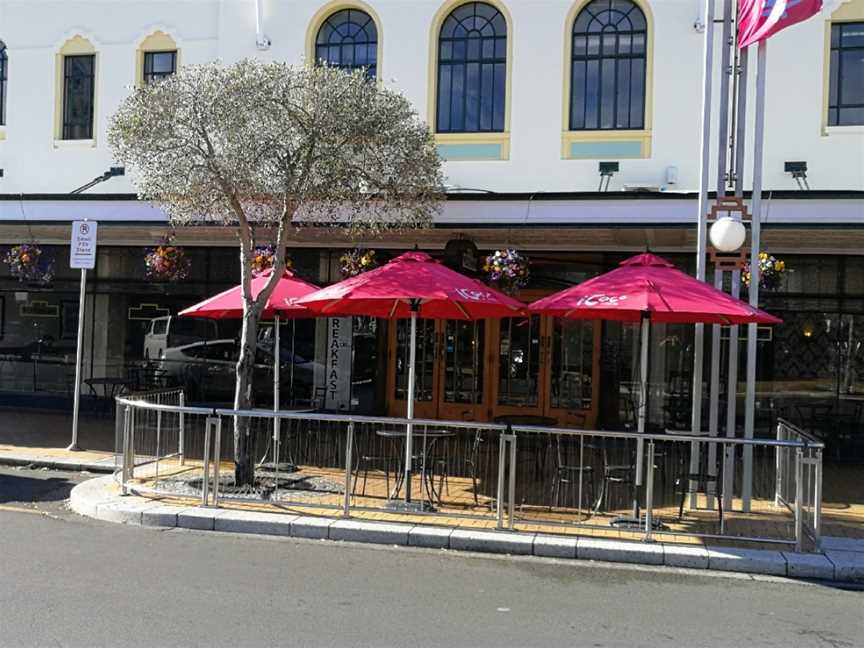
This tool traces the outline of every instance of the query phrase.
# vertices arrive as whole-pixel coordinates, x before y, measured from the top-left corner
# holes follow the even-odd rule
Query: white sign
[[[328,325],[326,370],[325,383],[326,388],[325,401],[325,408],[329,410],[350,410],[351,384],[351,364],[353,331],[351,317],[329,318]]]
[[[97,222],[93,221],[75,221],[72,225],[72,232],[70,246],[70,268],[75,269],[93,269],[95,266],[97,242]]]

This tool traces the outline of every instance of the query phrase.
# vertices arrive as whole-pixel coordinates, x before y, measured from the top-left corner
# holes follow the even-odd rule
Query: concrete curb
[[[85,471],[96,473],[113,473],[115,469],[114,458],[97,461],[77,461],[73,459],[64,459],[48,456],[30,456],[26,455],[8,456],[0,456],[0,465],[13,466],[24,466],[34,468],[46,468],[64,471],[78,472]]]
[[[489,553],[629,563],[756,574],[828,581],[864,581],[864,541],[848,541],[842,550],[828,550],[823,554],[803,554],[779,551],[681,545],[656,542],[650,543],[594,538],[461,528],[455,529],[421,525],[257,512],[241,510],[172,506],[135,496],[122,497],[113,486],[113,477],[105,476],[85,481],[73,488],[70,497],[71,508],[79,514],[106,521],[166,528],[181,528],[408,546]]]

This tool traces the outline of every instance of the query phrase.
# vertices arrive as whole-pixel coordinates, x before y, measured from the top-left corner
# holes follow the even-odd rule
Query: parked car
[[[143,352],[145,361],[158,360],[165,354],[168,349],[180,347],[196,343],[216,340],[218,336],[218,327],[216,321],[198,318],[183,318],[176,316],[165,316],[152,319],[145,335]]]
[[[170,384],[180,385],[185,388],[189,402],[212,402],[229,403],[233,401],[236,377],[236,364],[240,350],[235,340],[221,339],[171,347],[163,350],[158,366]],[[273,393],[273,383],[272,352],[267,349],[259,349],[254,367],[254,405],[263,407],[272,405]],[[308,402],[312,393],[314,377],[314,364],[298,356],[293,370],[294,396],[300,402]],[[280,373],[280,395],[283,406],[287,407],[291,402],[291,355],[286,356],[283,352]]]

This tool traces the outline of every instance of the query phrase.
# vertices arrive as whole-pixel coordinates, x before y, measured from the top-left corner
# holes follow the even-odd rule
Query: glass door
[[[448,320],[440,324],[442,367],[441,387],[442,398],[439,408],[439,416],[444,419],[465,420],[483,420],[486,400],[484,396],[486,355],[485,350],[486,322],[476,322],[453,320]]]
[[[497,374],[495,378],[493,409],[493,418],[504,416],[541,416],[543,412],[543,403],[541,399],[542,373],[542,365],[546,342],[541,333],[541,317],[537,315],[527,317],[502,319],[493,323],[493,328],[497,330]]]
[[[438,349],[436,334],[436,324],[435,320],[417,319],[414,416],[418,418],[433,418],[437,417],[438,387],[436,364],[436,356]],[[389,347],[393,355],[389,364],[387,411],[390,416],[405,416],[407,412],[407,397],[409,354],[410,320],[398,320],[390,325],[390,342]]]
[[[595,404],[598,396],[598,385],[595,379],[599,368],[599,354],[595,352],[599,347],[600,325],[592,321],[568,320],[557,318],[547,318],[546,325],[550,341],[546,346],[549,352],[546,395],[547,414],[563,425],[594,427],[596,420]]]

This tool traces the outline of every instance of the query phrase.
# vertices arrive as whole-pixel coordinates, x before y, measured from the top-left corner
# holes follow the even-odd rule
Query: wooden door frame
[[[480,362],[483,373],[483,384],[481,402],[476,404],[460,403],[448,403],[444,401],[446,369],[446,328],[447,320],[442,320],[437,323],[436,333],[440,335],[440,346],[439,353],[436,359],[436,369],[439,374],[438,379],[438,414],[441,419],[452,420],[483,421],[488,420],[488,413],[490,393],[490,367],[491,357],[490,334],[491,325],[489,320],[481,320],[476,323],[483,327],[484,343],[483,355]]]
[[[397,337],[399,323],[403,320],[391,320],[387,330],[387,369],[385,402],[387,416],[402,417],[407,416],[407,400],[396,399],[396,354],[398,350]],[[433,344],[433,364],[432,397],[431,401],[416,401],[414,405],[414,418],[439,419],[438,408],[440,399],[439,390],[438,349],[438,322],[431,320],[418,320],[418,326],[420,321],[432,323],[435,337]],[[408,320],[404,320],[407,326],[411,324]]]

